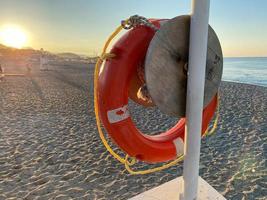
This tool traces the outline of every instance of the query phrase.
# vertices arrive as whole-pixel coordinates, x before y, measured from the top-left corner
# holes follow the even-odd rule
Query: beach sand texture
[[[103,199],[112,200],[126,199],[173,179],[182,174],[182,164],[157,173],[141,176],[132,176],[125,171],[123,166],[111,157],[106,151],[99,138],[95,122],[93,103],[93,66],[85,67],[57,66],[54,71],[41,72],[32,69],[32,74],[24,77],[6,77],[0,84],[0,200],[23,199],[27,200],[34,199]],[[267,199],[267,88],[258,86],[227,82],[223,82],[220,89],[221,102],[220,109],[220,120],[216,134],[202,140],[200,174],[203,178],[228,199],[239,200],[253,199],[262,200]],[[141,106],[131,103],[130,110],[139,128],[146,133],[150,132],[154,134],[160,131],[166,130],[176,122],[176,118],[171,118],[161,113],[156,109],[143,110]],[[144,166],[141,162],[140,166]]]

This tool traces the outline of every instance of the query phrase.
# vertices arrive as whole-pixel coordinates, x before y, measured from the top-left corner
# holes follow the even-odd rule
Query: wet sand
[[[65,67],[61,66],[52,71],[40,72],[36,69],[31,72],[32,74],[25,77],[5,77],[4,81],[0,82],[0,200],[11,199],[108,199],[126,199],[173,179],[182,174],[182,164],[161,172],[142,176],[132,176],[125,171],[123,166],[116,161],[107,153],[98,136],[93,109],[93,67]],[[237,83],[223,82],[220,89],[221,93],[220,120],[216,134],[202,140],[200,175],[228,199],[239,200],[250,199],[264,200],[267,194],[267,88],[258,86]],[[155,109],[143,110],[141,106],[131,103],[130,110],[139,128],[146,133],[156,133],[167,129],[175,123],[176,119],[164,115]]]

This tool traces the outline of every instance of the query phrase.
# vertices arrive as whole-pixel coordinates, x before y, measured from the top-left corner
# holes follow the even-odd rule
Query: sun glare
[[[9,25],[11,26],[4,26],[0,31],[0,37],[1,41],[0,43],[4,44],[4,45],[16,48],[20,48],[24,47],[27,41],[27,37],[26,33],[19,27],[17,26],[13,26]]]

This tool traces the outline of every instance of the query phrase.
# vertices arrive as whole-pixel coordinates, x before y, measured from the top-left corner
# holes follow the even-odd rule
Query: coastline
[[[222,82],[234,83],[247,85],[251,85],[255,86],[262,87],[266,88],[267,86],[267,85],[261,84],[263,85],[254,83],[248,83],[239,81],[229,80],[224,79]]]

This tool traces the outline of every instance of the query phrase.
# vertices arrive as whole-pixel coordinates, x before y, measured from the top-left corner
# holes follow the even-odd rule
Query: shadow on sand
[[[88,92],[88,90],[84,85],[80,84],[79,83],[72,80],[67,76],[62,73],[59,72],[61,71],[53,71],[53,73],[50,73],[50,77],[51,76],[71,86],[75,88],[84,92]]]

